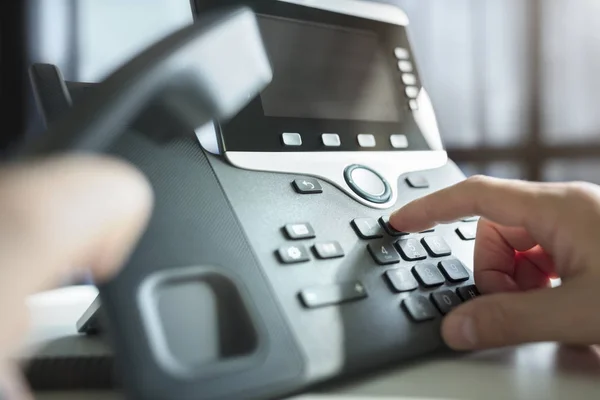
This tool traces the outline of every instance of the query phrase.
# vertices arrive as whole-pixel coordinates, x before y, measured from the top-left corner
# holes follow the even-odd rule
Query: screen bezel
[[[414,67],[413,73],[418,81],[416,85],[420,90],[422,86],[414,56],[411,51],[407,32],[404,26],[283,2],[274,1],[252,5],[258,18],[267,17],[281,18],[369,31],[376,35],[384,55],[386,64],[398,89],[397,97],[402,105],[398,111],[400,115],[400,123],[348,120],[332,120],[265,116],[260,95],[254,99],[230,121],[219,123],[221,145],[225,151],[262,152],[279,152],[366,151],[426,151],[431,149],[416,122],[404,92],[406,87],[402,81],[402,75],[397,66],[398,61],[394,56],[394,48],[401,47],[409,51],[411,61]],[[302,134],[302,147],[284,146],[281,141],[282,132],[296,132]],[[338,133],[341,138],[341,145],[337,147],[327,147],[322,144],[321,133]],[[363,133],[372,134],[376,137],[376,147],[360,147],[356,139],[347,140]],[[389,137],[393,134],[402,134],[407,136],[409,143],[408,147],[397,149],[392,146]]]

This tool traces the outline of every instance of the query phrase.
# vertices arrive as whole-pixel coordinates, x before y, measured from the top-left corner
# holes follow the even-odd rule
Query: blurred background
[[[424,81],[430,91],[448,152],[467,174],[482,173],[502,177],[552,181],[583,180],[600,183],[600,0],[387,0],[403,7],[411,19],[410,33]],[[27,17],[27,36],[4,30],[0,32],[3,48],[18,45],[19,39],[26,40],[28,62],[41,61],[59,64],[68,80],[97,81],[139,50],[164,35],[193,21],[188,0],[25,0],[3,2],[4,11],[0,15],[7,16],[7,6]],[[32,112],[18,131],[35,132],[41,128],[39,118]],[[18,100],[10,91],[23,83],[26,77],[2,82],[3,96]],[[10,60],[4,67],[17,71],[23,66]],[[30,92],[22,99],[33,106]],[[10,143],[10,135],[3,135],[3,146]]]

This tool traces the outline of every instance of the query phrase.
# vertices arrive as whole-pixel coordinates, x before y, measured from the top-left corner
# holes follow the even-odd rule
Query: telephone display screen
[[[398,89],[375,33],[371,31],[263,16],[260,20],[260,25],[265,44],[275,73],[272,83],[261,93],[261,102],[265,116],[327,120],[366,121],[399,123],[402,118],[397,98]]]

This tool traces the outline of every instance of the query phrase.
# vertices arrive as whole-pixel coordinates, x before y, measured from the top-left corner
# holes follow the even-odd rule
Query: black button
[[[451,255],[451,249],[442,237],[436,236],[423,237],[421,241],[425,247],[432,257],[440,257],[447,256]]]
[[[389,223],[389,216],[383,216],[381,217],[380,217],[379,221],[381,225],[389,235],[394,236],[404,236],[409,234],[409,233],[398,231],[392,227]]]
[[[418,283],[414,277],[409,269],[403,268],[396,268],[398,269],[393,269],[386,272],[386,276],[393,289],[397,292],[405,292],[414,290],[418,288]]]
[[[316,179],[310,178],[304,178],[302,179],[298,179],[294,180],[293,185],[297,193],[306,194],[322,193],[322,188],[320,184]]]
[[[425,230],[419,233],[428,233],[435,232],[435,228],[431,228],[426,230]]]
[[[417,239],[409,238],[411,239],[402,239],[397,241],[396,245],[402,257],[407,261],[413,261],[422,260],[427,258],[427,253],[423,247]]]
[[[378,173],[367,167],[360,165],[351,165],[344,170],[344,177],[349,187],[358,195],[368,201],[379,204],[387,202],[391,196],[391,188],[387,181]]]
[[[352,225],[358,235],[363,239],[370,239],[379,238],[383,237],[383,231],[381,227],[375,219],[369,218],[357,218],[352,221]]]
[[[344,256],[344,252],[341,246],[338,242],[334,241],[318,243],[314,244],[314,249],[317,256],[322,259],[336,258]]]
[[[457,289],[457,292],[463,301],[467,301],[475,298],[479,296],[480,294],[476,286],[474,285],[469,285],[467,286],[461,287]]]
[[[417,322],[427,321],[433,319],[438,315],[435,309],[431,303],[426,297],[419,295],[413,295],[403,300],[402,304],[404,308],[412,319]]]
[[[461,304],[461,301],[457,295],[453,292],[449,290],[445,290],[431,294],[431,299],[438,309],[443,315],[447,314],[454,308],[455,308]]]
[[[328,286],[324,286],[309,288],[304,290],[299,293],[299,297],[304,305],[309,308],[314,308],[338,304],[349,301],[362,299],[368,296],[366,289],[360,282],[353,282],[355,283],[340,284]]]
[[[313,227],[308,223],[297,223],[293,224],[289,224],[284,227],[284,229],[288,238],[296,240],[299,239],[307,239],[315,237],[315,233]]]
[[[413,272],[421,284],[427,288],[442,285],[445,281],[444,277],[435,265],[431,263],[420,263],[413,267]]]
[[[288,264],[304,262],[309,261],[310,257],[308,251],[304,246],[296,245],[289,246],[284,246],[277,250],[281,262]]]
[[[367,245],[367,247],[373,258],[378,264],[383,265],[392,264],[400,262],[400,257],[392,244],[380,242],[381,243],[371,243]]]
[[[464,240],[474,240],[476,237],[476,230],[474,226],[462,226],[456,229],[456,232],[461,239]]]
[[[461,282],[469,279],[469,273],[462,263],[456,259],[450,259],[439,262],[439,266],[441,270],[448,280],[452,282]]]
[[[415,188],[427,188],[429,187],[429,183],[426,178],[420,175],[413,175],[406,178],[406,181],[410,187]]]

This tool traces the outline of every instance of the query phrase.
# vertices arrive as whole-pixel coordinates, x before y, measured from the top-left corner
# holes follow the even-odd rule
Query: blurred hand
[[[390,218],[390,224],[399,231],[420,232],[437,224],[450,222],[472,215],[481,216],[478,226],[474,258],[474,279],[480,291],[485,295],[461,305],[447,315],[442,324],[442,336],[449,346],[459,351],[512,345],[530,342],[554,341],[570,344],[600,344],[600,188],[594,185],[581,183],[552,184],[504,180],[477,176],[417,200],[396,211]],[[562,286],[550,288],[550,278],[561,278]]]
[[[33,294],[53,287],[84,272],[82,268],[87,267],[97,281],[108,279],[124,263],[145,227],[151,210],[153,198],[150,187],[145,178],[130,166],[111,159],[83,156],[71,156],[46,160],[35,163],[10,166],[0,169],[0,315],[2,319],[0,326],[0,399],[28,398],[14,366],[9,363],[28,328],[26,298]]]

